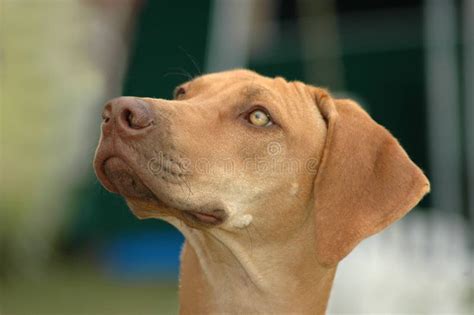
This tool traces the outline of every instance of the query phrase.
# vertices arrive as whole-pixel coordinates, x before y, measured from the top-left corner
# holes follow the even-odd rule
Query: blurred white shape
[[[213,72],[236,68],[246,67],[248,62],[251,26],[253,2],[250,0],[215,0],[211,13],[211,17],[206,62],[206,72]]]
[[[379,313],[392,314],[438,314],[442,313],[457,314],[473,314],[474,301],[472,295],[474,287],[473,268],[473,256],[468,247],[467,240],[468,232],[466,224],[462,219],[452,216],[444,216],[435,211],[433,214],[413,213],[384,231],[364,241],[346,258],[339,265],[330,301],[329,313],[334,314],[346,313],[357,314]]]
[[[432,191],[431,198],[434,207],[445,210],[455,209],[459,211],[463,209],[462,204],[461,153],[461,131],[460,106],[458,89],[459,89],[456,48],[456,36],[457,32],[456,7],[453,0],[426,0],[424,7],[424,20],[425,70],[427,101],[427,114],[429,158],[431,169],[430,179]]]

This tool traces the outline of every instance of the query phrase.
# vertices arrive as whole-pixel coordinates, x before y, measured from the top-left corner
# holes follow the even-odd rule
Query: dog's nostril
[[[127,109],[125,109],[122,113],[122,118],[129,128],[136,129],[142,129],[147,127],[152,123],[149,121],[145,121],[147,120],[143,119],[145,117],[140,117],[132,111]]]
[[[137,135],[139,131],[149,131],[155,123],[154,113],[150,105],[145,101],[135,97],[120,97],[110,101],[105,107],[102,113],[103,125],[103,130],[106,134],[110,134],[110,130],[117,128],[121,130],[120,136],[125,136],[128,134]]]
[[[110,121],[112,114],[111,104],[107,104],[102,113],[101,116],[104,123],[108,123]]]
[[[122,114],[123,120],[127,122],[128,127],[135,129],[140,129],[134,124],[133,119],[134,119],[133,114],[130,110],[126,109],[122,112]]]
[[[143,129],[153,124],[153,119],[151,114],[148,109],[143,107],[137,106],[127,107],[122,110],[120,117],[124,125],[131,129]]]
[[[108,123],[110,121],[110,117],[106,116],[103,112],[102,117],[102,119],[104,123]]]

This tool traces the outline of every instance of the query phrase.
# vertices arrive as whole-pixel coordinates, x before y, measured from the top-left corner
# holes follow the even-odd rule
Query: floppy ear
[[[316,246],[317,256],[320,263],[327,266],[335,265],[351,251],[361,240],[383,229],[400,218],[413,208],[430,189],[429,182],[421,170],[411,160],[395,138],[383,127],[379,125],[359,106],[355,102],[348,100],[334,100],[325,90],[313,88],[317,105],[327,122],[328,130],[326,142],[321,163],[316,177],[314,186]]]

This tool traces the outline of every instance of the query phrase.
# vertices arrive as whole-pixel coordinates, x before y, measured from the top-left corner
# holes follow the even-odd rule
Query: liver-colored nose
[[[154,124],[154,116],[149,104],[139,98],[133,97],[120,97],[112,100],[107,103],[102,114],[103,122],[103,131],[105,133],[114,128],[121,132],[122,135],[134,135],[148,132]]]

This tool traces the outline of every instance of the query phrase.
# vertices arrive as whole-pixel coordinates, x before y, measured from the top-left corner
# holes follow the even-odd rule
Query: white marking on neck
[[[233,227],[238,228],[244,228],[248,226],[251,222],[253,219],[252,215],[248,214],[243,214],[245,215],[240,215],[233,218],[232,223],[231,223]]]

